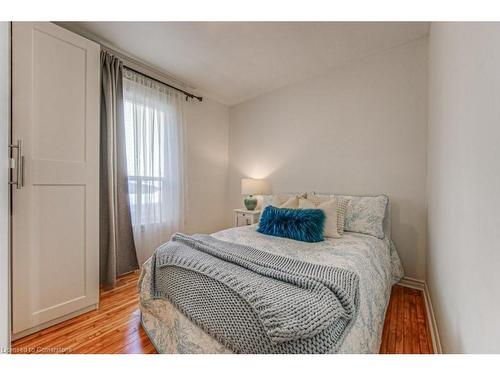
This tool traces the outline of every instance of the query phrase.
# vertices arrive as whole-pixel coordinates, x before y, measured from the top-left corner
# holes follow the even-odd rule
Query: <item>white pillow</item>
[[[334,238],[342,238],[338,231],[337,222],[338,218],[337,211],[337,203],[335,198],[322,202],[318,204],[308,199],[300,198],[298,208],[305,209],[313,208],[314,209],[321,209],[325,215],[324,236]]]
[[[288,194],[282,193],[271,195],[264,195],[262,196],[260,208],[263,210],[268,206],[271,205],[275,207],[282,208],[298,208],[298,200],[296,205],[292,203],[290,207],[281,207],[291,198],[305,198],[307,194],[305,193],[293,194]],[[287,205],[288,206],[291,204]]]
[[[307,199],[313,202],[318,205],[331,199],[335,198],[337,205],[336,209],[337,211],[337,230],[339,235],[342,236],[344,232],[346,212],[349,204],[349,199],[343,197],[331,195],[324,194],[308,193],[307,195]]]
[[[313,209],[317,208],[317,204],[314,202],[305,198],[300,198],[299,200],[299,204],[298,208],[303,209]]]
[[[284,203],[279,206],[279,208],[288,208],[295,209],[299,207],[299,198],[296,196],[292,196],[294,197],[291,197]]]
[[[271,198],[269,202],[269,204],[276,207],[280,207],[283,204],[289,199],[289,195],[279,194],[277,195],[275,195],[271,196]]]

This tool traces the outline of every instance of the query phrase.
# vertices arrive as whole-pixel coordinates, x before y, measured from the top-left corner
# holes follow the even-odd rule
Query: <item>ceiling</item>
[[[420,22],[79,22],[70,24],[78,29],[93,34],[108,43],[166,72],[195,89],[199,93],[211,97],[228,105],[233,105],[287,85],[321,74],[355,59],[375,53],[424,36],[428,33],[429,24]]]

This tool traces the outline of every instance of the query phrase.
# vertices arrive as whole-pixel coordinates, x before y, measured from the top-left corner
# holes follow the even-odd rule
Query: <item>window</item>
[[[123,82],[124,98],[124,107],[127,165],[127,169],[132,225],[142,229],[154,226],[167,228],[167,232],[178,230],[183,221],[183,208],[184,204],[183,183],[183,97],[176,92],[146,77],[125,69]]]
[[[165,147],[167,147],[164,125],[161,120],[164,116],[164,110],[139,104],[135,104],[131,101],[125,100],[125,117],[127,164],[127,173],[129,189],[131,216],[134,220],[133,224],[150,224],[167,222],[166,211],[161,211],[162,192],[168,183],[168,178],[163,172],[165,168]]]

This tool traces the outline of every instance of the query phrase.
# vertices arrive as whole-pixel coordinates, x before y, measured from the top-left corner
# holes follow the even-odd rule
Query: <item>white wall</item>
[[[9,134],[10,112],[10,22],[0,22],[0,354],[6,348],[10,346],[10,314],[9,310],[10,302],[9,286],[10,282],[10,264],[8,210],[9,212],[8,199],[8,148]]]
[[[227,201],[228,151],[229,113],[228,107],[208,98],[204,98],[202,103],[195,101],[188,104],[187,115],[188,148],[187,152],[188,184],[188,199],[187,232],[211,233],[226,228],[230,225],[231,212]]]
[[[407,275],[421,279],[425,278],[425,207],[427,96],[427,39],[423,38],[398,47],[386,52],[355,61],[326,75],[281,89],[230,108],[230,192],[232,208],[241,206],[240,178],[244,176],[269,178],[275,192],[310,191],[367,194],[387,193],[392,201],[393,238],[399,250]]]
[[[500,214],[500,23],[433,23],[430,34],[428,164],[428,245],[427,268],[428,282],[441,340],[445,352],[484,353],[500,351]]]

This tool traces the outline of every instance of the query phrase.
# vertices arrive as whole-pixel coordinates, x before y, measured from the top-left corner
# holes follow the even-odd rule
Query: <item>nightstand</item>
[[[260,217],[261,211],[262,210],[254,210],[250,211],[245,209],[234,209],[235,225],[235,227],[250,225],[257,223],[258,223]]]

